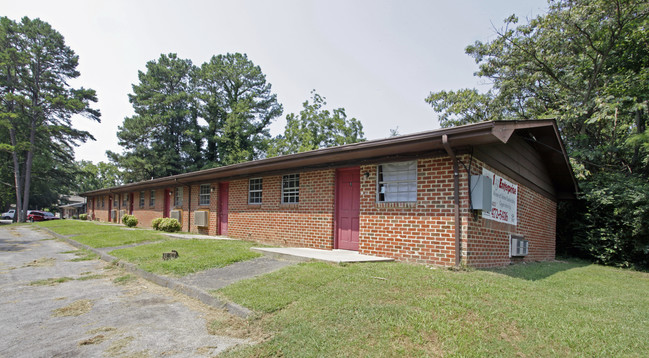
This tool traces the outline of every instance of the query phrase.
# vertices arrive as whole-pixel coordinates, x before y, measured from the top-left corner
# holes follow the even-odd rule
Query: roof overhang
[[[445,134],[451,147],[461,152],[465,148],[498,142],[507,143],[515,132],[537,140],[535,147],[543,153],[552,156],[548,160],[552,165],[546,167],[552,171],[552,175],[560,177],[556,182],[561,184],[556,191],[573,197],[578,188],[554,120],[528,120],[526,121],[492,121],[435,130],[388,138],[357,143],[253,161],[165,177],[81,193],[82,196],[101,195],[134,191],[152,188],[194,184],[267,174],[332,167],[337,167],[404,158],[431,155],[445,155],[442,138]]]

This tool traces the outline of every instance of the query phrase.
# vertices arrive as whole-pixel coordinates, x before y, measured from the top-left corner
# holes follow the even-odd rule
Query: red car
[[[34,211],[34,210],[29,213],[27,217],[27,221],[32,222],[37,221],[58,220],[59,218],[55,216],[51,213],[50,212],[38,211]]]

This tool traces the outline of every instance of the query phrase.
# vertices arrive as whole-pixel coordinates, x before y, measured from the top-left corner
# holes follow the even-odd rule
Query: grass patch
[[[649,349],[649,294],[649,274],[571,261],[518,265],[496,270],[451,271],[397,263],[352,264],[347,266],[313,263],[291,266],[267,275],[234,284],[219,290],[218,294],[262,313],[256,323],[273,337],[257,345],[230,352],[230,356],[464,356],[470,357],[501,356],[553,357],[558,356],[644,356]]]
[[[68,277],[62,277],[58,278],[52,278],[37,280],[30,282],[31,287],[32,286],[36,286],[55,285],[74,280],[74,278]]]
[[[98,258],[99,256],[96,254],[88,250],[82,249],[78,249],[80,250],[73,250],[62,252],[60,253],[65,254],[73,254],[78,256],[74,258],[67,261],[71,262],[76,262],[93,260]]]
[[[43,257],[32,261],[22,266],[25,267],[42,267],[53,266],[56,259],[47,257]]]
[[[92,274],[94,275],[88,275],[79,277],[75,280],[80,281],[84,281],[88,280],[99,279],[104,277],[104,275],[96,274]]]
[[[54,310],[52,315],[56,317],[71,316],[78,316],[86,313],[90,311],[93,306],[93,301],[85,299],[83,300],[78,300],[74,302],[67,306]]]
[[[124,285],[136,280],[137,278],[136,276],[129,274],[125,274],[127,275],[120,276],[114,279],[113,282],[113,283],[121,285]]]
[[[137,264],[140,268],[149,272],[182,276],[212,268],[221,267],[237,262],[251,259],[262,255],[248,250],[255,244],[250,242],[227,240],[174,239],[163,242],[128,248],[113,250],[110,254],[128,262]],[[162,260],[162,253],[171,251],[176,250],[179,254],[179,258],[166,261]]]
[[[124,227],[113,225],[103,225],[90,222],[67,220],[57,220],[36,223],[36,225],[47,228],[61,235],[74,235],[73,240],[95,248],[113,247],[143,242],[156,241],[162,241],[168,238],[165,236],[150,230],[122,230]]]

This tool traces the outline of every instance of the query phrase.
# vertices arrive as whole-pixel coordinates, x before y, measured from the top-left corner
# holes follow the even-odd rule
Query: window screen
[[[176,187],[175,190],[174,202],[174,206],[182,206],[183,202],[183,187]]]
[[[210,185],[208,184],[204,184],[200,186],[199,203],[199,205],[209,205],[210,203]]]
[[[149,206],[154,206],[155,204],[155,190],[151,190],[150,193],[150,197]]]
[[[255,178],[249,180],[249,199],[248,203],[251,204],[261,204],[262,202],[262,178]]]
[[[377,197],[377,202],[413,202],[417,200],[417,161],[410,161],[408,162],[390,163],[378,165]]]
[[[282,203],[299,203],[299,174],[291,174],[287,175],[284,175],[282,181]]]

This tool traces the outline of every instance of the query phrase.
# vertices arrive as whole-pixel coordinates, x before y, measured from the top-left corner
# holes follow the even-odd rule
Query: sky
[[[367,139],[386,138],[395,127],[401,135],[439,128],[436,114],[424,100],[431,92],[468,88],[489,89],[489,83],[472,75],[477,69],[475,61],[464,52],[465,47],[475,42],[492,40],[509,15],[516,14],[522,21],[546,13],[547,0],[420,0],[341,0],[311,1],[305,0],[261,1],[187,0],[179,1],[157,0],[56,0],[0,0],[0,15],[16,20],[24,16],[44,20],[64,36],[66,43],[79,57],[79,78],[69,81],[72,86],[97,90],[98,102],[93,106],[101,110],[101,124],[82,117],[74,117],[73,126],[88,131],[97,139],[80,145],[75,152],[76,160],[107,161],[106,150],[122,152],[116,134],[124,119],[134,113],[127,96],[138,81],[138,71],[143,71],[148,61],[157,60],[161,54],[175,53],[197,65],[207,62],[214,55],[238,52],[247,54],[249,59],[261,68],[285,112],[270,127],[272,136],[283,132],[286,114],[299,112],[313,89],[326,98],[329,109],[344,107],[347,115],[361,121]]]

